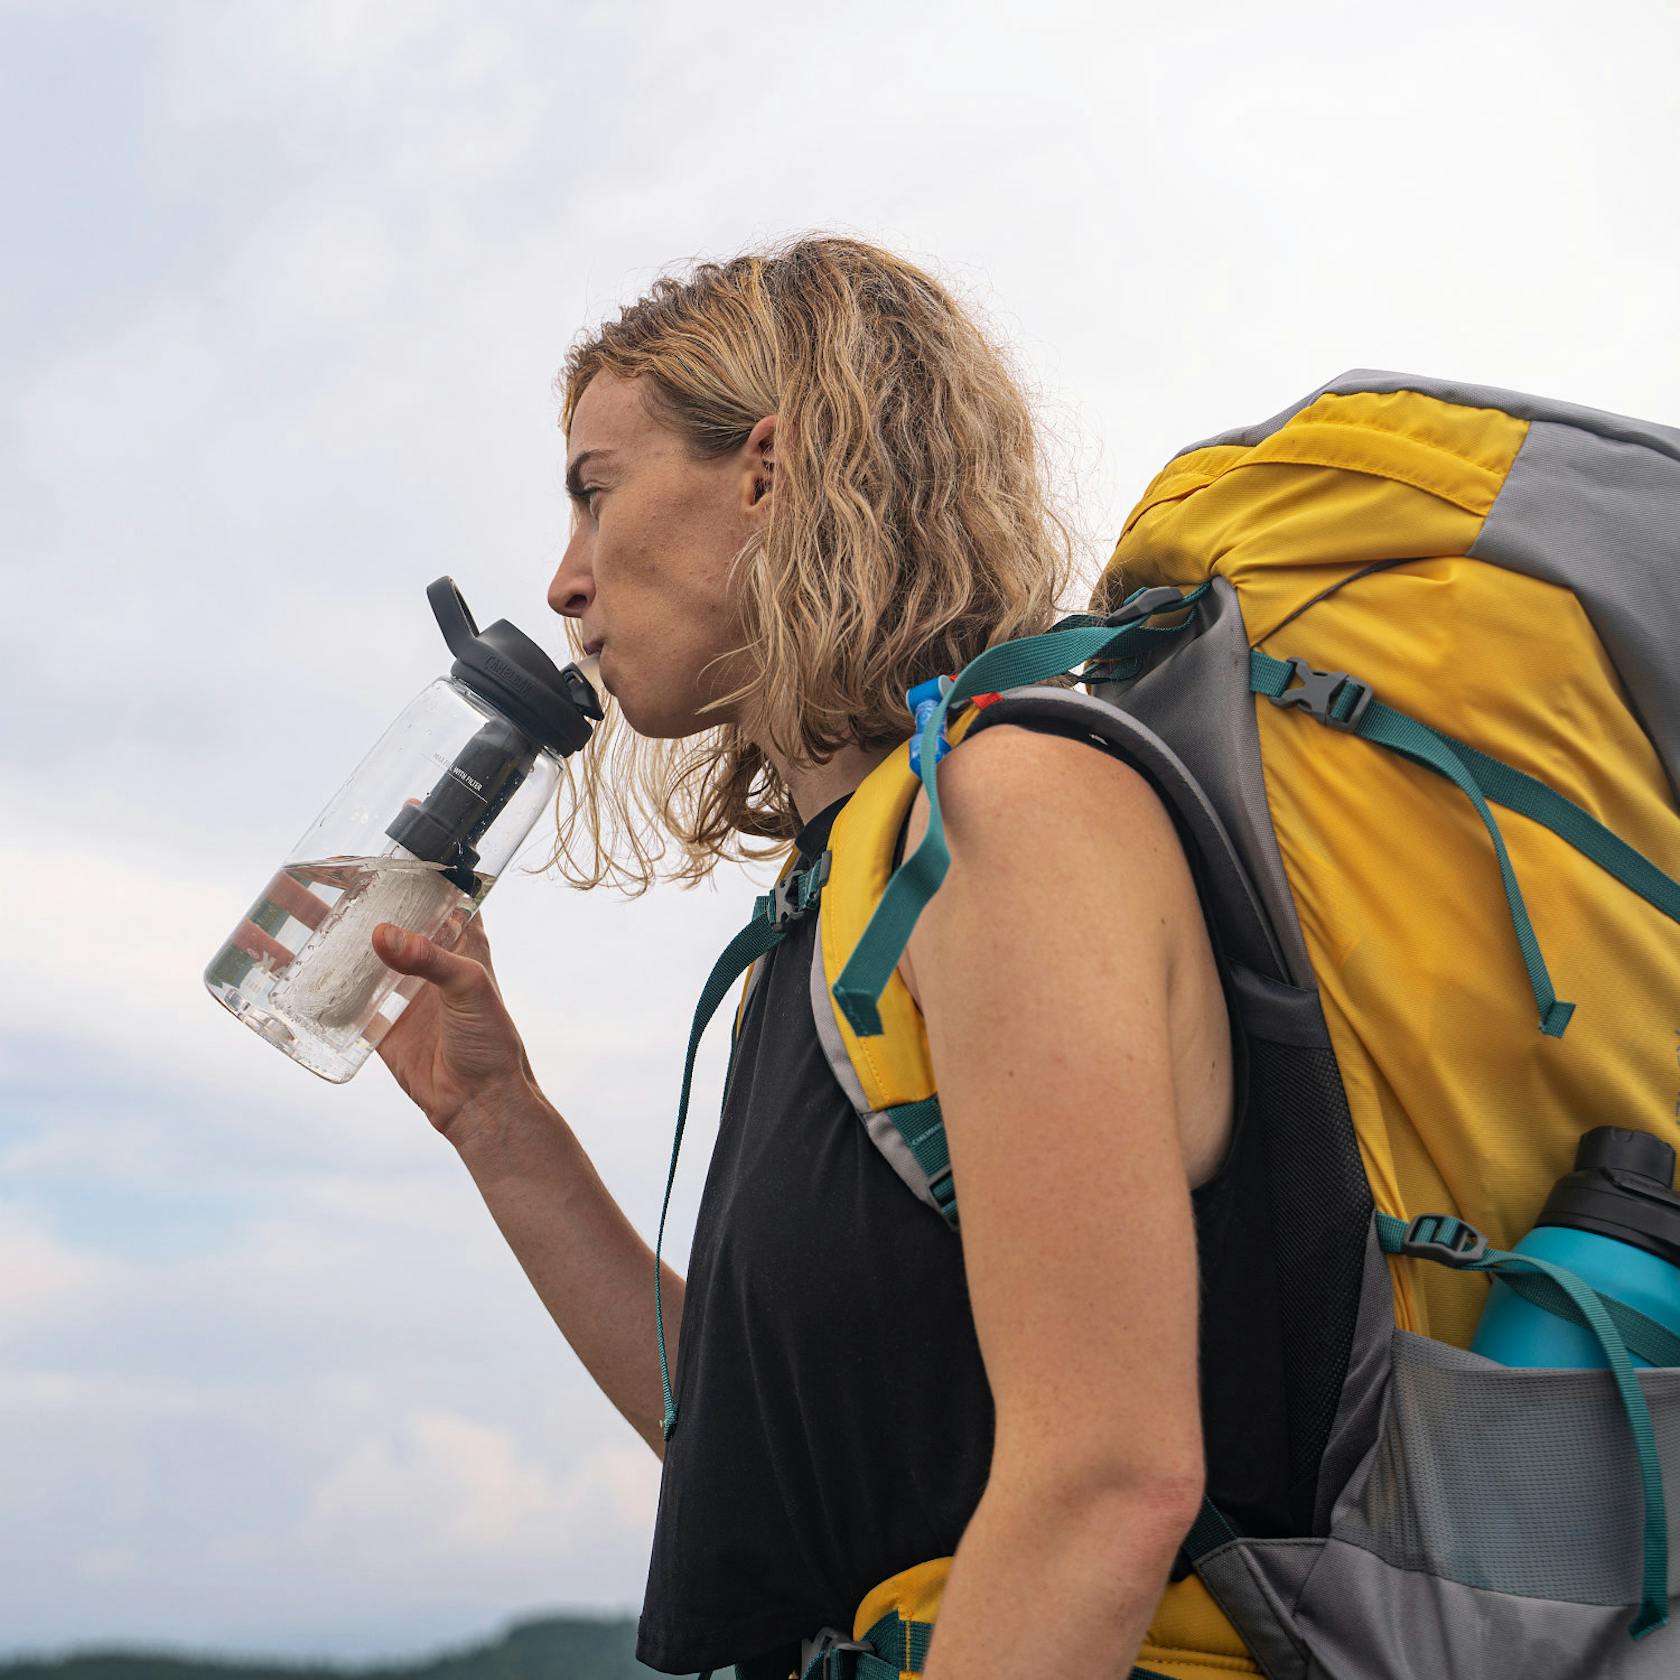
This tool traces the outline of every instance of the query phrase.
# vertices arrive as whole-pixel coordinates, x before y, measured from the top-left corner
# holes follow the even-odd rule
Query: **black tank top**
[[[985,1487],[992,1451],[994,1410],[969,1306],[960,1239],[900,1181],[871,1142],[830,1068],[816,1035],[808,986],[816,917],[806,917],[764,960],[749,998],[693,1239],[673,1385],[681,1416],[667,1446],[636,1657],[655,1670],[683,1674],[744,1662],[780,1677],[800,1641],[827,1624],[849,1632],[861,1598],[887,1576],[954,1551]],[[801,868],[821,853],[844,797],[813,818],[797,837]]]

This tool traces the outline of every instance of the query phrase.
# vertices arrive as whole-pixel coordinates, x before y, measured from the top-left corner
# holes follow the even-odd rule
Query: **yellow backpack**
[[[1194,1196],[1203,1254],[1202,1390],[1209,1501],[1152,1624],[1138,1672],[1195,1680],[1264,1673],[1273,1680],[1643,1676],[1680,1672],[1680,1646],[1663,1629],[1680,1582],[1663,1474],[1680,1463],[1680,1356],[1584,1285],[1511,1254],[1587,1129],[1608,1123],[1674,1140],[1680,1120],[1680,431],[1536,398],[1391,374],[1354,372],[1260,426],[1220,436],[1174,457],[1130,516],[1091,613],[982,654],[963,672],[912,692],[919,730],[846,803],[816,866],[781,880],[713,971],[690,1048],[731,980],[802,914],[819,914],[811,999],[819,1036],[860,1120],[912,1192],[955,1227],[959,1216],[925,1032],[894,965],[948,861],[938,809],[937,759],[972,730],[1007,722],[1072,734],[1124,758],[1149,778],[1174,816],[1192,865],[1232,1012],[1238,1119],[1224,1165]],[[809,1674],[876,1680],[920,1671],[950,1559],[938,1559],[877,1586],[849,1632],[811,1645]],[[1603,1370],[1507,1369],[1467,1351],[1493,1273],[1601,1336]],[[927,786],[929,834],[894,867],[911,801]],[[1044,684],[1076,668],[1088,694]]]

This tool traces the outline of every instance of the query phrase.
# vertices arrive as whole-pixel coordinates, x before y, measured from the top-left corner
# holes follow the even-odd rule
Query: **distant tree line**
[[[515,1624],[503,1636],[482,1645],[415,1662],[356,1666],[259,1660],[111,1648],[85,1649],[57,1659],[0,1661],[0,1680],[647,1680],[653,1672],[634,1661],[635,1623],[629,1618],[548,1617]]]

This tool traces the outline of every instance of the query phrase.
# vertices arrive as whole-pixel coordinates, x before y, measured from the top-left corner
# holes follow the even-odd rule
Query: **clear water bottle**
[[[1515,1244],[1515,1251],[1559,1264],[1593,1286],[1680,1334],[1680,1196],[1674,1192],[1675,1150],[1653,1134],[1605,1126],[1588,1131],[1579,1141],[1574,1171],[1557,1181],[1532,1231]],[[1523,1299],[1495,1278],[1471,1349],[1508,1366],[1570,1368],[1605,1367],[1608,1362],[1592,1332]],[[1650,1363],[1634,1354],[1636,1366]]]
[[[204,972],[205,987],[237,1019],[311,1071],[336,1084],[352,1078],[425,981],[387,968],[371,944],[373,927],[387,921],[451,947],[555,795],[561,758],[583,747],[603,712],[587,673],[574,663],[559,669],[541,648],[505,619],[480,632],[452,578],[430,584],[427,596],[455,662],[399,715],[296,844]]]

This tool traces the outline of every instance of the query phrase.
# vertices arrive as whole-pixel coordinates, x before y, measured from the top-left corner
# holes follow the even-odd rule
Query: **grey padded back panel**
[[[1215,576],[1210,593],[1197,605],[1195,626],[1167,643],[1170,652],[1134,682],[1093,685],[1093,694],[1127,711],[1170,745],[1213,806],[1245,866],[1283,957],[1284,969],[1269,971],[1302,989],[1317,989],[1272,823],[1263,780],[1254,698],[1250,690],[1248,640],[1236,591],[1227,579]]]

